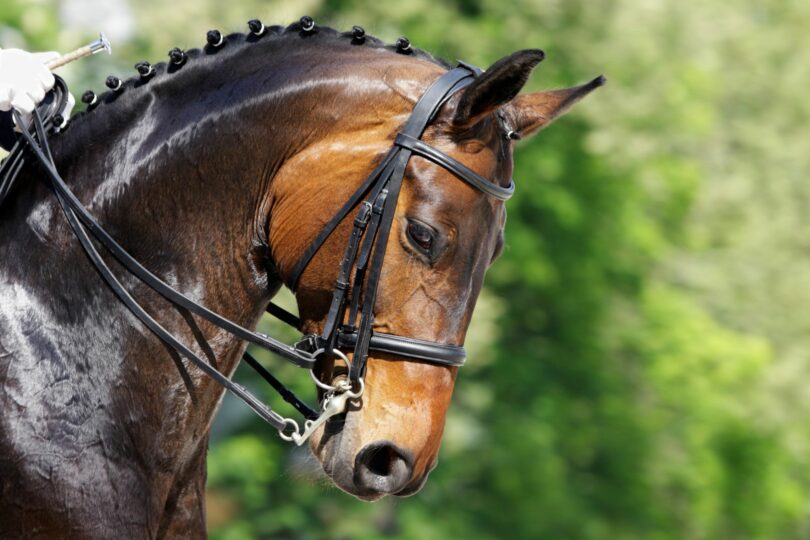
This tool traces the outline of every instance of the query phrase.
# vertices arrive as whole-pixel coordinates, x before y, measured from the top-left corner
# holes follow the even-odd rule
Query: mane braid
[[[174,66],[170,62],[162,61],[152,65],[155,73],[145,80],[138,75],[120,80],[120,85],[114,90],[109,90],[97,95],[96,103],[73,115],[67,125],[59,134],[64,133],[77,121],[81,122],[89,113],[99,114],[98,110],[111,105],[116,101],[123,98],[133,90],[152,83],[155,79],[173,74],[191,63],[207,57],[215,57],[222,51],[236,47],[242,49],[254,46],[263,41],[274,39],[290,39],[292,45],[300,45],[303,41],[292,41],[292,39],[307,41],[314,38],[325,37],[343,40],[351,40],[353,36],[352,30],[343,32],[330,27],[315,25],[314,30],[307,32],[303,31],[301,22],[296,22],[285,27],[278,25],[266,26],[264,32],[258,36],[251,33],[236,32],[224,36],[223,44],[215,48],[207,44],[202,48],[194,48],[184,51],[187,57],[181,66]],[[383,49],[399,55],[397,43],[389,44],[374,36],[365,33],[363,43],[354,45],[363,48]],[[411,46],[406,55],[429,61],[447,69],[452,67],[450,63],[421,49]]]

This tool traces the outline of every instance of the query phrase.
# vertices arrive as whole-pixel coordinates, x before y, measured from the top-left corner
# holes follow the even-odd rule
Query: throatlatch
[[[444,366],[462,366],[466,355],[463,347],[373,331],[374,308],[385,252],[407,164],[414,154],[432,161],[487,195],[506,201],[514,191],[514,182],[505,188],[485,179],[456,160],[421,141],[422,134],[444,103],[456,92],[469,85],[481,71],[462,63],[435,81],[422,96],[388,152],[372,172],[317,236],[297,262],[287,283],[294,291],[310,261],[340,224],[355,209],[353,228],[338,270],[334,293],[321,335],[308,335],[292,346],[260,333],[245,328],[190,299],[157,277],[132,257],[93,217],[75,196],[57,172],[48,144],[46,132],[54,126],[53,117],[67,98],[67,87],[59,76],[49,102],[39,110],[34,110],[31,127],[15,112],[16,123],[24,128],[17,143],[0,168],[0,205],[8,194],[29,152],[42,167],[71,228],[92,263],[107,284],[132,313],[164,343],[189,360],[214,381],[233,393],[280,433],[282,438],[300,445],[321,425],[333,416],[343,413],[349,401],[360,397],[364,389],[363,377],[370,350]],[[306,418],[303,431],[295,420],[281,416],[197,355],[149,315],[118,280],[99,254],[90,235],[117,259],[129,272],[170,302],[187,310],[235,336],[280,356],[300,367],[312,370],[316,361],[322,354],[343,359],[349,368],[349,378],[332,387],[312,378],[325,391],[320,413],[311,409],[246,352],[243,360]],[[267,308],[268,313],[293,326],[300,327],[300,319],[272,303]],[[343,350],[351,350],[354,354],[350,362]]]

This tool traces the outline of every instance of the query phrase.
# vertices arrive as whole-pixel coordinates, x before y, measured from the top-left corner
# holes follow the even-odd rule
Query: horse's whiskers
[[[331,484],[328,477],[324,472],[320,463],[312,453],[305,449],[300,449],[300,451],[293,452],[289,470],[290,476],[297,480],[302,480],[315,485],[320,485],[327,486]]]

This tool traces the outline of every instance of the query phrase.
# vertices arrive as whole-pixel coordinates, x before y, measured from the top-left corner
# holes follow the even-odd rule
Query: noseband
[[[391,148],[378,165],[317,236],[294,266],[288,284],[294,290],[311,260],[342,221],[356,208],[353,228],[341,261],[331,302],[322,333],[308,335],[292,346],[263,334],[249,330],[193,301],[156,276],[138,262],[108,234],[68,188],[57,171],[50,152],[46,132],[55,125],[53,116],[61,107],[49,106],[44,119],[34,110],[32,128],[22,130],[21,136],[0,169],[0,205],[23,165],[27,148],[48,175],[52,188],[71,228],[96,269],[126,307],[163,342],[191,361],[209,377],[233,393],[280,433],[281,437],[300,445],[326,420],[345,411],[348,400],[358,398],[362,393],[365,368],[370,351],[385,353],[443,366],[462,366],[467,356],[463,347],[373,331],[374,307],[386,248],[407,164],[414,154],[429,159],[480,191],[499,200],[507,200],[514,192],[514,183],[502,187],[477,174],[456,160],[420,140],[425,129],[450,97],[471,83],[481,70],[461,63],[437,79],[420,98]],[[312,370],[321,355],[346,361],[349,371],[348,380],[331,387],[315,379],[318,386],[326,390],[320,413],[313,411],[245,351],[243,359],[307,419],[302,432],[295,420],[279,415],[240,385],[236,384],[188,348],[148,314],[119,281],[101,257],[88,232],[131,273],[170,302],[189,311],[237,337],[274,353],[301,367]],[[294,327],[301,326],[298,317],[271,303],[266,311]],[[67,98],[67,87],[58,76],[52,102],[61,105]],[[26,126],[22,118],[15,112],[17,126]],[[344,350],[354,351],[350,363]],[[348,307],[348,321],[343,322]]]

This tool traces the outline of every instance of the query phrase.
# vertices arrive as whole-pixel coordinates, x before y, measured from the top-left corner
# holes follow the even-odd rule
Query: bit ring
[[[312,379],[318,387],[326,391],[334,392],[340,389],[336,386],[329,385],[320,381],[314,373],[314,369],[310,369],[309,372]],[[332,352],[334,354],[344,361],[348,369],[350,365],[348,357],[341,351],[337,349],[333,349]],[[312,358],[316,358],[321,354],[325,352],[325,348],[321,348],[311,353]]]
[[[279,429],[278,433],[281,439],[287,441],[293,441],[294,435],[298,435],[300,430],[298,423],[294,419],[290,418],[283,418],[283,426]],[[288,435],[284,433],[285,429],[289,426],[293,426],[293,431]]]

